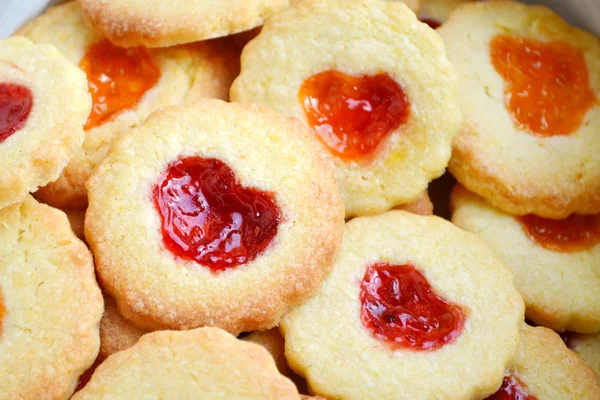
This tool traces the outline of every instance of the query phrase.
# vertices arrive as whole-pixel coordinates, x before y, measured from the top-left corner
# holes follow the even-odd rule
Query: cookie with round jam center
[[[529,213],[528,215],[517,217],[523,229],[529,237],[541,246],[547,249],[562,252],[570,252],[586,250],[600,242],[600,215],[583,215],[573,214],[566,219],[558,220],[543,218]]]
[[[26,122],[32,108],[33,102],[33,97],[31,91],[26,87],[22,85],[9,83],[0,83],[0,143],[1,143],[20,129]]]

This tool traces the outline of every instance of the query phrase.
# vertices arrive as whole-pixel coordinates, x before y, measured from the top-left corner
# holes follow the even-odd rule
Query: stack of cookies
[[[505,0],[389,0],[79,0],[54,6],[0,44],[0,281],[0,400],[11,399],[472,399],[559,400],[600,398],[600,40],[571,26],[548,9]],[[448,170],[458,182],[450,194],[429,197],[428,186]],[[433,215],[433,205],[443,208],[450,201],[452,222]]]

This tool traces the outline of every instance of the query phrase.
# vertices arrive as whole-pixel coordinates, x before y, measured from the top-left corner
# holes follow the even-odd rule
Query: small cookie
[[[72,398],[73,400],[104,399],[108,398],[137,399],[155,398],[161,394],[169,399],[174,395],[180,399],[251,399],[296,400],[300,399],[297,389],[291,381],[279,373],[272,358],[264,348],[258,345],[242,341],[217,328],[208,327],[183,332],[171,331],[156,332],[145,335],[130,349],[117,353],[110,357],[97,368],[88,384]]]
[[[600,42],[593,36],[571,26],[547,8],[508,1],[489,1],[465,5],[455,10],[438,32],[445,41],[449,58],[457,69],[460,84],[458,99],[465,119],[455,140],[449,170],[463,186],[486,199],[490,204],[514,215],[535,214],[546,218],[563,219],[573,213],[595,214],[600,212],[600,102]]]
[[[100,348],[98,356],[102,361],[113,354],[125,350],[133,346],[147,331],[138,328],[121,316],[117,309],[117,305],[114,299],[105,295],[104,300],[105,307],[103,316],[100,322]]]
[[[566,334],[562,333],[561,335],[568,347],[570,349],[577,353],[587,364],[591,366],[598,376],[600,376],[600,333],[590,335],[586,335],[574,333],[568,333]]]
[[[594,400],[600,398],[600,382],[593,369],[566,347],[559,336],[551,330],[543,327],[533,327],[523,324],[521,335],[521,349],[519,357],[515,365],[508,370],[500,389],[486,400],[520,399],[525,400],[547,399],[558,400]]]
[[[455,186],[451,196],[451,205],[453,209],[452,222],[461,228],[474,233],[484,239],[488,244],[507,264],[513,271],[515,285],[523,297],[526,305],[526,317],[535,323],[559,331],[569,330],[587,333],[600,331],[600,215],[590,216],[573,216],[565,220],[550,220],[530,215],[525,217],[515,217],[505,213],[489,205],[481,198],[460,186]]]
[[[75,235],[81,240],[85,241],[84,232],[84,228],[85,210],[73,210],[67,209],[62,211],[66,214],[72,230]]]
[[[242,339],[257,344],[258,344],[265,348],[271,355],[274,359],[278,369],[281,374],[289,376],[292,372],[287,363],[284,352],[285,352],[285,344],[284,339],[278,328],[274,328],[264,331],[256,331]]]
[[[187,106],[159,111],[118,141],[87,183],[90,199],[85,222],[86,238],[94,252],[98,275],[108,293],[115,298],[124,317],[144,329],[187,329],[207,325],[220,327],[234,333],[268,329],[277,325],[281,315],[313,294],[329,271],[340,244],[344,222],[343,206],[335,185],[332,166],[324,153],[315,146],[314,138],[301,122],[277,114],[263,106],[206,100]]]
[[[210,39],[248,30],[263,24],[266,19],[289,6],[289,0],[198,0],[191,2],[184,0],[148,0],[141,2],[133,0],[78,0],[84,11],[86,22],[94,29],[117,45],[125,47],[135,46],[164,47]]]
[[[418,199],[408,204],[403,205],[395,207],[395,209],[400,210],[406,211],[414,214],[425,215],[433,215],[433,204],[428,194],[428,191],[424,191]]]
[[[358,399],[426,399],[439,398],[466,399],[481,398],[494,392],[502,381],[505,369],[517,359],[519,344],[519,329],[523,320],[523,302],[513,285],[510,271],[476,236],[462,231],[440,218],[419,216],[401,211],[391,211],[380,216],[356,218],[347,223],[341,250],[332,272],[325,280],[316,295],[284,316],[280,324],[285,340],[286,356],[291,368],[306,378],[312,391],[329,398]]]
[[[102,313],[103,305],[101,293],[95,279],[92,255],[85,245],[73,235],[64,213],[35,201],[30,195],[23,202],[0,210],[0,377],[0,398],[5,399],[68,399],[73,392],[80,376],[93,362],[98,352],[99,342],[98,326]]]
[[[374,0],[305,0],[267,21],[260,34],[243,49],[241,74],[233,83],[230,93],[232,101],[246,101],[267,104],[277,111],[296,117],[311,126],[322,147],[327,149],[336,166],[336,176],[346,210],[346,217],[380,213],[398,205],[414,201],[427,187],[428,182],[442,174],[450,156],[452,140],[460,123],[460,114],[456,101],[457,82],[453,68],[446,57],[444,46],[438,35],[426,26],[417,22],[415,15],[403,3]]]
[[[209,42],[156,50],[142,48],[122,49],[114,46],[85,25],[81,8],[74,1],[51,8],[18,32],[38,43],[53,44],[73,64],[78,66],[86,72],[92,97],[93,107],[85,125],[86,132],[83,147],[74,152],[72,160],[57,180],[39,190],[35,195],[42,201],[58,208],[85,209],[88,201],[84,185],[93,170],[106,155],[112,144],[120,135],[146,119],[149,114],[158,108],[207,97],[226,98],[230,83],[237,74],[238,67],[235,52],[219,43]]]
[[[420,3],[417,15],[421,21],[426,23],[435,30],[444,23],[448,18],[451,12],[458,7],[466,3],[472,2],[477,0],[421,0]]]
[[[23,201],[29,193],[57,178],[75,151],[80,148],[84,138],[83,125],[90,110],[90,97],[88,93],[85,76],[81,71],[74,67],[52,46],[36,45],[23,37],[12,37],[0,41],[0,172],[0,208]]]

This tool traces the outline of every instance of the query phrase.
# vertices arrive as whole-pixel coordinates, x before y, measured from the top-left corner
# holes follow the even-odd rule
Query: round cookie
[[[573,213],[590,214],[600,213],[600,137],[597,133],[600,128],[600,56],[600,42],[594,37],[571,26],[547,8],[508,1],[491,1],[470,4],[458,8],[438,31],[446,43],[448,54],[458,73],[460,85],[458,98],[464,117],[462,126],[455,140],[449,170],[466,188],[483,197],[494,206],[515,215],[534,214],[547,218],[562,219]]]
[[[80,376],[93,362],[98,352],[99,342],[98,326],[102,313],[103,305],[101,293],[95,279],[92,255],[84,244],[74,236],[63,213],[35,201],[30,195],[23,202],[0,210],[0,377],[0,397],[7,399],[68,399],[73,392]]]
[[[591,366],[598,376],[600,376],[600,332],[592,335],[574,334],[567,335],[567,340],[566,342],[568,347],[579,355],[587,364]]]
[[[98,358],[104,360],[113,354],[127,349],[133,346],[147,331],[138,328],[121,316],[117,309],[117,305],[114,299],[105,295],[104,300],[105,307],[103,316],[100,322],[100,348]]]
[[[106,291],[115,298],[124,317],[144,329],[188,329],[205,325],[217,326],[233,333],[268,329],[277,325],[281,315],[313,294],[329,271],[340,244],[344,222],[343,206],[335,185],[332,164],[314,143],[314,138],[298,120],[281,116],[263,106],[205,100],[185,107],[171,108],[156,112],[144,123],[118,141],[87,183],[90,200],[85,222],[85,236],[94,252],[98,275]]]
[[[26,36],[35,42],[52,44],[70,61],[87,72],[93,103],[93,110],[85,125],[86,132],[83,147],[72,153],[72,160],[57,180],[39,190],[35,195],[42,201],[58,208],[85,209],[87,202],[85,183],[93,170],[106,155],[113,142],[131,127],[144,121],[150,113],[161,107],[192,101],[205,97],[226,98],[230,83],[237,74],[238,62],[234,51],[217,42],[207,42],[165,49],[148,49],[142,48],[118,49],[85,25],[81,8],[73,1],[52,8],[20,30],[19,34]]]
[[[513,285],[510,270],[475,236],[460,230],[441,218],[420,216],[401,211],[392,211],[378,216],[355,218],[346,224],[342,248],[331,273],[325,280],[316,295],[284,316],[279,326],[285,338],[286,357],[292,369],[307,379],[311,391],[328,398],[358,399],[381,398],[431,399],[436,398],[466,399],[481,398],[494,392],[502,381],[505,369],[512,365],[518,355],[519,329],[523,319],[523,302]]]
[[[241,73],[232,85],[230,96],[233,101],[247,101],[267,104],[277,111],[296,117],[311,126],[322,147],[328,150],[336,166],[336,176],[346,210],[346,217],[380,213],[398,205],[412,202],[426,189],[429,181],[442,174],[450,156],[452,140],[460,123],[460,113],[455,100],[457,84],[454,70],[447,59],[442,41],[430,28],[417,22],[415,15],[403,3],[375,0],[305,0],[267,21],[260,34],[245,47],[242,54]]]
[[[80,148],[84,138],[83,125],[90,110],[90,97],[88,93],[85,76],[81,71],[74,67],[52,46],[36,45],[23,37],[12,37],[0,41],[0,171],[0,209],[23,201],[29,193],[57,178],[73,154]]]
[[[406,211],[414,214],[425,215],[433,215],[433,204],[429,196],[428,191],[424,191],[418,199],[408,204],[403,205],[395,207],[395,209]]]
[[[448,19],[451,12],[458,7],[466,3],[472,2],[477,0],[421,0],[419,6],[417,15],[421,21],[426,23],[432,28],[436,29],[444,23]]]
[[[557,331],[569,330],[587,333],[600,331],[600,218],[596,216],[584,217],[596,225],[595,242],[580,248],[566,248],[570,241],[587,233],[574,224],[572,218],[561,222],[532,217],[518,218],[505,213],[487,204],[484,200],[460,186],[456,186],[451,194],[452,222],[461,228],[474,233],[484,239],[488,244],[512,269],[515,285],[523,297],[526,305],[526,315],[533,323],[551,328]],[[554,231],[562,245],[554,249],[549,247],[549,243],[531,235],[530,229],[546,230],[549,236],[558,225],[563,226],[563,231]],[[549,223],[552,228],[543,228]],[[536,225],[531,225],[530,218]]]
[[[88,384],[80,391],[73,396],[73,400],[117,398],[138,399],[156,397],[158,393],[169,393],[176,394],[177,398],[226,399],[260,399],[287,400],[300,399],[297,389],[289,379],[279,374],[272,358],[265,349],[258,345],[238,340],[229,334],[217,328],[208,327],[183,332],[171,331],[156,332],[145,335],[131,348],[111,356],[97,368]]]
[[[254,28],[263,24],[266,19],[289,6],[289,0],[199,0],[192,2],[184,0],[153,0],[141,2],[133,0],[78,0],[84,11],[86,21],[90,26],[117,45],[125,47],[141,45],[151,47],[163,47],[221,37]]]

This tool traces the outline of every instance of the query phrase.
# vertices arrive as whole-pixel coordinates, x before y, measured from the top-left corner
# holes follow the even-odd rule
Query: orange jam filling
[[[115,115],[136,105],[147,91],[157,83],[161,75],[160,70],[155,63],[146,49],[142,47],[130,48],[121,48],[114,46],[109,40],[103,40],[90,46],[80,63],[80,68],[86,73],[88,81],[88,88],[92,97],[92,109],[84,128],[87,130],[100,125],[106,122]]]
[[[563,41],[546,42],[503,34],[498,34],[491,42],[491,57],[492,63],[505,82],[505,104],[515,123],[519,128],[531,133],[542,136],[568,135],[576,131],[581,124],[587,111],[596,104],[596,98],[589,82],[589,73],[584,55],[580,50]]]
[[[407,121],[410,113],[410,102],[400,85],[387,74],[355,76],[336,71],[330,70],[316,74],[304,81],[299,91],[299,100],[302,105],[309,124],[316,132],[321,140],[329,149],[333,155],[347,161],[364,159],[373,154],[382,141],[401,125]]]
[[[558,220],[547,219],[531,214],[523,216],[517,217],[523,229],[530,238],[543,247],[550,250],[562,252],[571,252],[585,250],[595,245],[600,242],[600,214],[594,215],[581,215],[573,214],[566,219]]]

